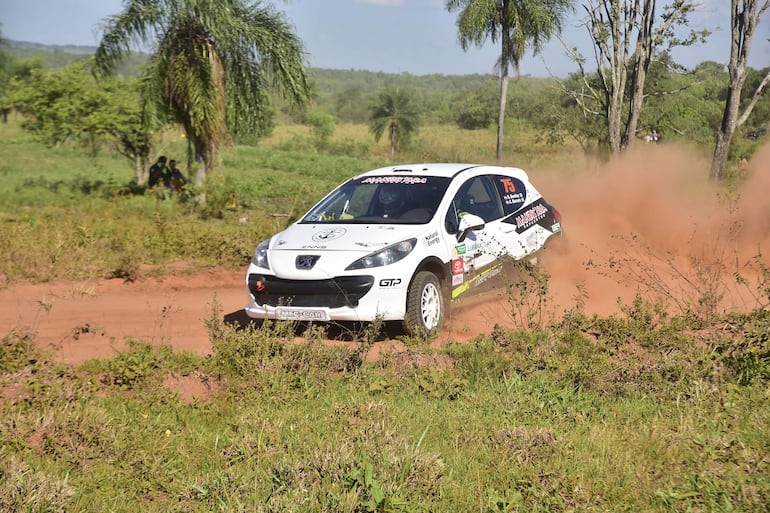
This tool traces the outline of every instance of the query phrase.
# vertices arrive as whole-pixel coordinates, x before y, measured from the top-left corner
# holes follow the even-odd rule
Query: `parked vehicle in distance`
[[[414,164],[386,167],[365,172],[342,183],[285,230],[258,244],[245,276],[250,300],[245,309],[250,318],[321,322],[336,321],[401,321],[406,334],[427,335],[439,330],[456,298],[478,291],[502,278],[504,260],[511,258],[519,260],[541,250],[550,238],[563,232],[559,212],[547,202],[529,180],[527,173],[519,168],[468,164]]]

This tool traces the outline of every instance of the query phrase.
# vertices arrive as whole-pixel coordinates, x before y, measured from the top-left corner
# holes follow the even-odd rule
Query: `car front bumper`
[[[322,280],[296,280],[282,279],[258,269],[250,267],[245,278],[250,300],[244,310],[250,318],[304,321],[350,321],[369,322],[379,319],[387,321],[403,319],[405,314],[407,284],[397,280],[369,275],[340,276]]]

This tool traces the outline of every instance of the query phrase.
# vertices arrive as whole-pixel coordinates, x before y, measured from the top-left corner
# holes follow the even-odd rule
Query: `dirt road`
[[[705,178],[708,165],[683,150],[657,145],[598,169],[576,173],[560,170],[540,172],[532,177],[546,197],[561,210],[569,240],[569,251],[546,253],[541,262],[550,275],[548,314],[557,316],[579,304],[587,314],[608,315],[619,312],[618,299],[628,302],[636,292],[651,298],[665,296],[675,310],[696,299],[704,287],[720,287],[723,309],[752,309],[761,301],[751,290],[761,279],[756,264],[770,266],[765,250],[770,242],[770,201],[764,196],[770,188],[770,145],[766,145],[746,168],[750,176],[738,199],[728,205],[719,190]],[[119,280],[14,284],[0,290],[0,336],[15,330],[36,334],[38,343],[53,348],[62,362],[78,363],[93,357],[108,357],[126,347],[126,338],[169,344],[177,349],[209,354],[210,344],[203,320],[211,317],[215,301],[225,319],[243,318],[242,310],[247,301],[243,270],[210,269],[191,273],[181,265],[175,274],[161,278],[146,276],[129,283]],[[435,343],[467,339],[482,333],[489,333],[494,325],[517,326],[507,297],[493,294],[462,306]],[[751,286],[735,287],[734,272],[748,276]],[[375,352],[398,346],[394,340],[376,344]]]
[[[202,271],[177,274],[160,278],[141,278],[134,282],[125,282],[119,279],[15,285],[0,291],[0,332],[4,334],[14,330],[26,333],[34,333],[39,344],[53,349],[61,362],[79,363],[91,358],[109,357],[126,348],[128,338],[160,344],[168,344],[179,350],[190,350],[202,354],[210,353],[211,347],[204,320],[212,317],[216,303],[223,319],[232,322],[242,322],[248,320],[242,312],[247,300],[243,271],[210,269]],[[488,333],[496,323],[505,324],[510,315],[510,306],[499,295],[493,293],[463,304],[435,342],[439,344],[451,340],[465,340],[482,333]],[[374,350],[376,354],[399,346],[394,340],[382,340]]]

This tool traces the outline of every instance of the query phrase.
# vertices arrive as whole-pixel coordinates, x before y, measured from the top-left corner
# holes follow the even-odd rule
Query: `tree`
[[[703,63],[687,73],[676,72],[672,59],[665,53],[661,53],[651,63],[646,81],[644,108],[639,119],[640,131],[648,135],[653,128],[666,136],[666,140],[681,138],[690,143],[707,146],[711,144],[721,115],[720,106],[724,103],[716,97],[723,91],[726,74],[722,65],[711,66]]]
[[[3,63],[0,63],[0,117],[3,123],[7,122],[7,116],[14,107],[13,100],[9,95],[10,87],[14,80],[19,81],[23,81],[29,79],[36,70],[41,71],[44,67],[44,61],[39,57],[28,59],[19,59],[7,57]]]
[[[143,186],[147,183],[149,171],[150,158],[153,148],[153,141],[152,134],[157,127],[152,121],[144,119],[140,97],[140,82],[136,79],[112,79],[101,84],[108,94],[108,100],[102,109],[95,112],[103,119],[103,129],[105,133],[111,136],[119,153],[127,158],[133,163],[136,182],[139,186]]]
[[[576,74],[572,74],[565,80],[559,82],[560,88],[545,88],[531,104],[530,124],[539,129],[541,139],[550,144],[562,144],[565,138],[570,138],[580,145],[586,157],[596,159],[605,147],[600,142],[606,140],[606,128],[599,113],[596,105],[588,105],[583,92],[585,82]],[[581,105],[574,98],[583,98]]]
[[[500,56],[497,63],[500,76],[500,89],[497,134],[497,162],[502,163],[502,144],[508,85],[508,71],[510,66],[514,67],[517,76],[520,76],[520,63],[526,51],[530,46],[536,54],[555,33],[561,31],[563,19],[572,8],[573,0],[447,0],[446,7],[449,12],[461,10],[457,20],[460,44],[464,51],[472,44],[480,47],[488,38],[494,43],[500,42]]]
[[[335,130],[336,126],[335,119],[331,114],[319,110],[315,110],[308,113],[305,120],[305,124],[309,126],[317,147],[321,149],[328,147],[329,141]]]
[[[134,165],[137,183],[142,186],[146,181],[148,159],[152,149],[151,138],[152,126],[143,121],[138,80],[115,78],[98,82],[92,76],[92,61],[88,59],[76,62],[60,70],[46,71],[34,68],[27,76],[15,76],[11,81],[7,93],[0,103],[16,109],[25,117],[21,127],[33,133],[43,142],[52,145],[57,145],[72,141],[88,146],[95,156],[104,142],[114,143],[119,153],[130,159]]]
[[[350,122],[364,124],[368,119],[368,114],[366,106],[368,102],[367,99],[370,93],[365,93],[359,85],[347,86],[336,94],[332,110],[339,119]]]
[[[409,139],[411,134],[417,130],[419,125],[419,114],[409,93],[405,89],[397,88],[385,88],[378,96],[377,102],[370,107],[370,129],[375,138],[378,142],[387,129],[391,148],[391,160],[395,159],[395,154]]]
[[[675,46],[687,46],[703,39],[708,35],[708,31],[691,31],[683,40],[678,37],[675,29],[687,25],[689,15],[696,7],[696,0],[673,0],[660,15],[656,14],[657,0],[587,0],[582,4],[587,16],[587,27],[594,46],[594,59],[599,80],[598,87],[594,86],[586,69],[586,59],[574,48],[568,48],[585,80],[585,91],[601,103],[606,121],[609,148],[612,155],[617,155],[624,149],[633,145],[645,97],[645,84],[650,63],[657,52],[667,50]]]
[[[491,81],[481,85],[474,90],[464,90],[456,92],[450,102],[453,120],[460,128],[469,130],[486,129],[495,120],[497,103],[499,91],[499,85],[496,85],[496,81]]]
[[[92,150],[98,128],[90,124],[86,116],[93,115],[93,109],[101,107],[105,99],[103,92],[97,88],[94,79],[90,79],[86,61],[79,61],[60,70],[50,71],[36,69],[26,78],[13,77],[9,85],[5,102],[25,116],[21,127],[33,133],[43,142],[50,145],[59,145],[74,139],[80,142],[92,142]]]
[[[282,15],[269,6],[242,0],[125,0],[123,12],[106,19],[102,39],[96,51],[96,63],[101,76],[109,75],[123,58],[131,52],[131,42],[141,41],[152,46],[150,61],[143,73],[143,93],[147,112],[167,116],[182,125],[196,158],[201,164],[194,178],[195,185],[203,185],[207,171],[218,163],[220,150],[230,136],[259,132],[261,128],[268,125],[271,117],[269,90],[273,87],[297,104],[305,103],[309,95],[309,86],[303,59],[303,45]]]
[[[729,83],[721,125],[716,135],[716,142],[709,176],[713,179],[722,179],[725,175],[731,142],[736,129],[743,125],[761,96],[770,79],[770,67],[739,116],[742,91],[749,71],[747,63],[755,31],[763,15],[770,7],[770,0],[731,0],[731,41],[730,60],[728,66]]]

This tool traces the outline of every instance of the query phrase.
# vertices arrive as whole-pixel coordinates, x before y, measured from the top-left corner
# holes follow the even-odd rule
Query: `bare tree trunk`
[[[194,152],[195,169],[189,169],[193,185],[197,187],[195,201],[200,205],[206,204],[206,194],[204,186],[206,185],[207,173],[212,157],[210,153],[212,149],[206,145],[202,140],[195,139],[193,144]]]
[[[138,186],[143,186],[147,184],[149,171],[147,165],[147,161],[140,156],[135,154],[134,159],[134,163],[136,179]]]
[[[502,164],[503,154],[503,139],[505,115],[507,100],[508,79],[507,66],[501,73],[500,97],[497,131],[496,160],[497,164]]]
[[[207,170],[207,166],[204,159],[204,161],[198,162],[195,171],[193,175],[193,184],[198,187],[202,187],[206,181]]]
[[[731,42],[730,61],[728,65],[729,85],[722,122],[719,130],[716,135],[715,148],[710,171],[710,178],[719,180],[725,177],[730,147],[735,131],[745,122],[770,78],[770,71],[755,92],[751,101],[747,106],[743,114],[739,117],[740,101],[743,87],[748,73],[747,64],[752,42],[756,27],[765,11],[770,7],[770,0],[731,0]]]
[[[499,108],[497,126],[496,155],[496,161],[499,166],[503,161],[503,139],[505,118],[507,101],[507,96],[509,73],[509,61],[510,55],[508,51],[511,46],[511,36],[507,29],[501,30],[501,55],[499,63],[500,69],[500,89]],[[508,11],[508,1],[503,1],[501,8],[501,16],[505,16]]]
[[[190,169],[191,176],[193,183],[196,187],[202,187],[205,185],[207,176],[208,164],[211,160],[204,145],[201,141],[197,141],[194,143],[195,153],[194,157],[195,165],[195,170]]]
[[[625,148],[630,149],[634,144],[639,120],[643,106],[646,77],[652,57],[652,48],[654,35],[655,7],[655,0],[645,0],[642,10],[639,14],[641,22],[637,39],[631,86],[631,93],[629,104],[629,114],[622,143]]]
[[[710,170],[710,178],[717,180],[722,179],[725,173],[729,154],[729,150],[731,142],[731,138],[728,140],[726,135],[719,131],[716,135],[716,142]]]
[[[665,12],[655,18],[657,0],[584,0],[583,6],[588,16],[587,26],[594,45],[594,53],[602,96],[596,95],[596,99],[602,103],[605,112],[610,153],[614,157],[633,143],[644,102],[645,81],[651,60],[656,48],[666,42],[670,46],[691,44],[705,34],[692,31],[689,38],[682,40],[674,38],[670,32],[673,24],[686,25],[688,15],[696,5],[694,0],[678,0],[665,7]],[[581,74],[585,77],[582,55],[577,54],[575,59],[581,69]],[[627,96],[626,88],[630,79],[630,90]],[[634,49],[630,45],[635,37]]]
[[[710,171],[710,178],[718,180],[724,178],[726,170],[732,138],[738,126],[737,120],[740,103],[741,92],[746,76],[746,70],[739,67],[733,70],[731,61],[730,80],[731,85],[728,90],[722,122],[716,136],[715,148]]]
[[[396,149],[398,137],[397,125],[395,121],[392,121],[389,127],[390,132],[389,137],[391,149],[391,161],[395,160]]]
[[[623,126],[622,119],[626,85],[628,74],[629,50],[629,32],[626,26],[627,22],[624,18],[624,14],[615,2],[611,1],[595,5],[591,1],[586,8],[589,15],[591,34],[597,49],[597,67],[604,94],[608,133],[608,141],[611,154],[616,157],[623,148],[621,135]],[[605,32],[609,30],[609,37]]]

